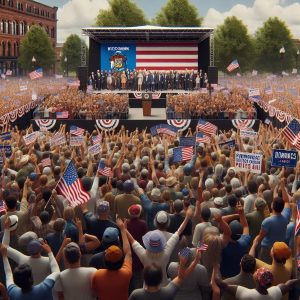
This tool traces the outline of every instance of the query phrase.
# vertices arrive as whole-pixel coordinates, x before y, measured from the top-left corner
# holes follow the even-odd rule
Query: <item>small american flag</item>
[[[105,163],[102,159],[99,163],[98,168],[98,172],[102,175],[107,177],[111,177],[112,175],[112,173],[111,168],[105,166]]]
[[[298,150],[300,150],[300,126],[299,122],[295,119],[293,119],[289,124],[288,126],[284,128],[283,133],[291,144]]]
[[[69,116],[69,112],[67,111],[64,111],[60,112],[56,112],[56,118],[59,119],[67,119]]]
[[[191,159],[193,155],[193,151],[194,147],[192,146],[188,147],[177,147],[173,149],[173,161],[174,163],[178,162],[187,161]]]
[[[77,136],[80,136],[84,135],[84,129],[81,128],[73,125],[71,125],[70,129],[70,133]]]
[[[203,243],[204,242],[199,241],[197,245],[197,250],[200,251],[206,251],[208,249],[208,245]]]
[[[202,133],[197,133],[196,138],[196,143],[208,143],[206,144],[210,143],[210,137]]]
[[[51,166],[51,160],[48,156],[48,158],[41,159],[43,160],[41,162],[43,167],[50,166]]]
[[[217,130],[217,126],[216,126],[211,123],[201,119],[198,121],[197,128],[200,132],[207,134],[208,136],[215,135]]]
[[[234,71],[235,69],[239,68],[239,64],[237,60],[233,60],[235,61],[232,61],[230,65],[227,67],[227,71],[230,72]]]
[[[162,124],[157,126],[157,133],[160,134],[165,134],[171,136],[176,136],[177,131],[176,127],[175,127],[171,125],[166,124]]]
[[[2,200],[0,200],[0,215],[3,214],[7,213],[6,212],[6,209],[4,203],[4,201]]]
[[[41,68],[39,68],[34,71],[30,73],[29,74],[30,79],[32,80],[40,78],[44,77],[43,76],[43,69]]]
[[[188,259],[190,257],[191,253],[191,251],[189,247],[186,247],[182,249],[178,254],[186,259]]]
[[[100,144],[102,141],[102,136],[100,135],[95,135],[97,136],[92,136],[92,141],[93,145],[98,144]]]
[[[67,167],[64,174],[60,179],[57,186],[58,193],[64,196],[68,201],[71,207],[75,207],[83,203],[86,203],[90,198],[90,197],[89,193],[83,190],[81,181],[78,177],[74,161],[72,159],[71,161]]]
[[[295,235],[296,237],[299,233],[300,227],[300,202],[298,199],[297,204],[297,215],[295,225]]]

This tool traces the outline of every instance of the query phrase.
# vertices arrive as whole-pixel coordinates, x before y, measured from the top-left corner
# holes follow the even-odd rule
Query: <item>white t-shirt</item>
[[[93,300],[97,297],[93,295],[91,286],[92,280],[92,275],[97,271],[95,268],[87,267],[89,268],[83,267],[79,267],[81,268],[67,269],[60,273],[60,275],[57,280],[55,284],[54,288],[56,292],[64,292],[64,300]]]
[[[267,295],[263,295],[259,293],[256,289],[250,289],[240,286],[239,285],[237,289],[236,296],[235,294],[236,299],[247,300],[281,300],[282,296],[282,294],[280,288],[276,286],[274,286],[268,289],[268,293]]]

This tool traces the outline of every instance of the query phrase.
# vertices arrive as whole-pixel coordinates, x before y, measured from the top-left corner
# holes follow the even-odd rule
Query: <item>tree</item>
[[[79,36],[76,34],[71,34],[66,40],[63,46],[62,51],[61,65],[63,70],[74,71],[76,71],[77,67],[80,66],[81,62],[81,42],[85,43],[85,42],[81,40]],[[67,58],[67,62],[65,62],[65,58]]]
[[[232,17],[227,17],[222,25],[217,28],[215,36],[215,41],[216,59],[219,69],[225,71],[228,65],[235,59],[237,59],[243,72],[251,69],[254,54],[254,50],[253,41],[249,34],[248,35],[248,30],[241,20],[240,20],[234,16]]]
[[[189,2],[189,0],[168,0],[167,5],[163,6],[160,12],[159,11],[153,23],[163,26],[181,26],[194,27],[201,26],[202,18],[200,18],[196,7]]]
[[[297,50],[292,40],[291,32],[284,22],[275,16],[274,18],[269,18],[263,25],[256,33],[256,42],[257,64],[260,69],[270,72],[276,72],[291,69],[294,65],[296,53]],[[285,49],[285,53],[282,58],[279,52],[282,47],[286,48]]]
[[[98,15],[96,19],[96,25],[105,27],[116,26],[136,26],[148,24],[143,11],[131,0],[109,0],[109,4],[110,8],[107,10],[100,10]]]
[[[30,29],[26,34],[24,38],[21,42],[19,62],[23,70],[31,70],[34,68],[41,67],[46,70],[53,66],[55,59],[55,54],[53,46],[51,41],[44,29],[38,25],[32,25]],[[32,61],[33,55],[36,60],[37,61],[33,63]]]

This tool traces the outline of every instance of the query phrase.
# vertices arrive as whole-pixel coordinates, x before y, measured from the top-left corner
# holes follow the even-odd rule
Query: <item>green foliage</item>
[[[222,25],[217,28],[215,36],[215,44],[216,64],[219,68],[221,70],[225,71],[228,65],[235,59],[237,59],[243,72],[251,69],[254,55],[254,48],[253,44],[254,42],[250,35],[248,34],[248,30],[241,20],[240,20],[234,16],[232,17],[227,17]]]
[[[23,69],[28,71],[34,68],[41,67],[46,70],[52,67],[55,61],[55,53],[50,39],[43,28],[38,25],[33,25],[30,29],[26,34],[24,38],[21,43],[19,62],[22,68]],[[32,59],[34,55],[36,61],[33,66]]]
[[[131,0],[109,0],[110,9],[106,10],[100,10],[98,15],[96,19],[96,26],[110,27],[111,26],[138,26],[148,24],[143,11]]]
[[[276,18],[269,18],[257,32],[256,35],[256,44],[257,62],[258,68],[270,72],[275,72],[282,71],[282,63],[284,70],[289,70],[293,67],[295,62],[295,58],[297,50],[292,40],[291,32],[284,22],[279,19],[280,18],[274,17]],[[283,45],[286,51],[284,56],[283,61],[279,51],[282,47]]]
[[[79,36],[75,34],[71,34],[66,40],[63,46],[62,51],[61,65],[63,70],[67,70],[67,63],[68,65],[68,71],[76,71],[78,66],[80,66],[81,62],[81,40]],[[64,62],[65,58],[67,58],[67,62]]]
[[[202,18],[200,18],[196,7],[191,4],[188,0],[168,0],[167,4],[165,5],[157,15],[154,21],[155,24],[163,26],[181,26],[194,27],[201,26]]]

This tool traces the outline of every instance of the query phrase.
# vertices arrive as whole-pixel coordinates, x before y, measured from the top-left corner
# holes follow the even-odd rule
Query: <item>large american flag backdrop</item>
[[[147,69],[148,70],[173,70],[198,69],[198,43],[189,43],[181,42],[177,43],[167,42],[163,42],[161,43],[136,43],[136,69],[139,70]]]

